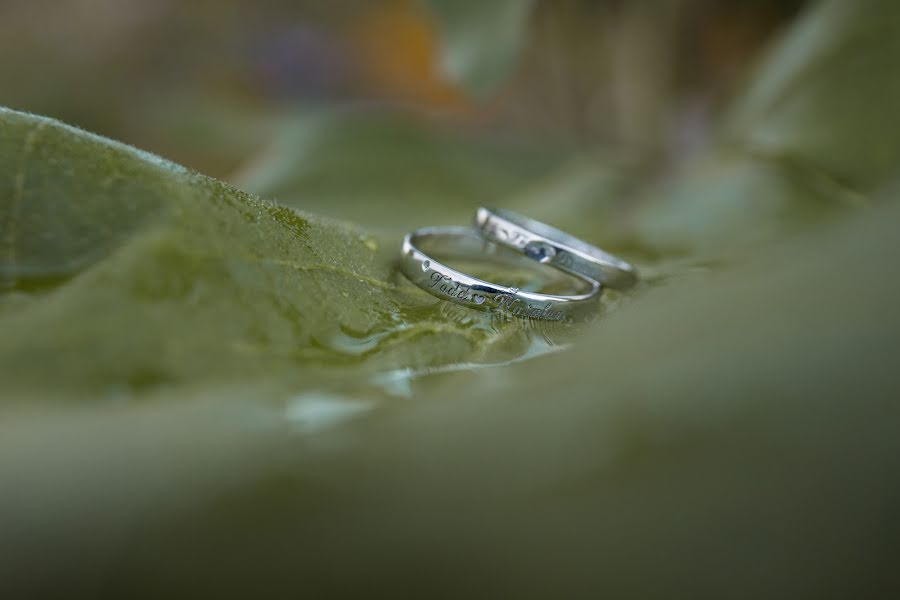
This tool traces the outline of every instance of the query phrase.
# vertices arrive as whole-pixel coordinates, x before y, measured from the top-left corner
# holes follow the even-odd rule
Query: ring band
[[[578,277],[586,278],[614,288],[622,289],[633,285],[637,279],[636,271],[632,265],[600,249],[551,226],[506,210],[479,208],[476,214],[475,227],[485,239],[519,251],[534,260],[551,265]]]
[[[444,265],[419,249],[419,243],[434,238],[442,238],[446,240],[473,239],[484,242],[477,232],[468,227],[426,227],[405,235],[403,242],[401,260],[401,270],[409,280],[436,297],[478,310],[526,318],[556,321],[567,321],[580,314],[586,309],[595,309],[601,286],[597,281],[582,279],[592,287],[588,293],[573,295],[553,295],[521,291],[517,288],[499,285],[473,277]]]

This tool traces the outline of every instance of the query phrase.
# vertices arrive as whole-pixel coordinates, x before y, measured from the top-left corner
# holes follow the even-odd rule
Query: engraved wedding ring
[[[611,288],[624,289],[636,283],[636,271],[630,264],[583,241],[548,225],[506,210],[479,208],[476,214],[475,225],[485,239],[518,251],[539,262],[549,264],[573,275],[596,281]]]
[[[451,268],[433,258],[418,248],[422,242],[454,243],[463,238],[480,239],[476,231],[465,227],[427,227],[408,234],[404,237],[401,264],[401,269],[408,279],[424,290],[439,298],[479,310],[502,313],[527,318],[556,321],[562,321],[576,314],[587,305],[592,305],[600,290],[599,282],[590,282],[590,292],[583,294],[564,296],[528,292],[479,279]]]
[[[603,284],[622,288],[636,280],[635,270],[629,264],[565,233],[539,222],[509,212],[482,208],[477,211],[474,229],[465,227],[426,227],[407,234],[403,240],[400,269],[409,280],[427,292],[439,298],[478,310],[531,319],[555,321],[570,321],[595,309]],[[433,246],[450,246],[472,240],[485,244],[495,244],[512,248],[532,259],[567,272],[585,283],[588,292],[569,295],[548,294],[526,291],[477,278],[450,267],[434,258],[428,249]]]

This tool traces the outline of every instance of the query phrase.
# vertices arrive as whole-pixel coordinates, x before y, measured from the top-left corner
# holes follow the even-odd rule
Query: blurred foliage
[[[506,80],[523,48],[529,18],[536,0],[500,0],[492,2],[480,2],[476,0],[425,0],[428,5],[438,18],[443,39],[441,69],[450,79],[460,82],[477,94],[484,96],[493,92]]]
[[[336,595],[588,597],[892,597],[897,589],[897,480],[900,323],[894,316],[899,284],[890,274],[898,251],[898,51],[900,6],[886,0],[824,1],[809,8],[765,54],[741,94],[727,75],[695,88],[667,68],[682,63],[681,38],[662,25],[737,10],[730,32],[762,22],[759,3],[664,2],[537,2],[526,18],[526,2],[451,3],[431,1],[425,14],[399,1],[356,27],[399,34],[386,41],[356,31],[373,70],[351,83],[318,78],[317,101],[279,113],[248,109],[234,127],[263,122],[275,139],[231,177],[261,198],[122,144],[32,114],[0,109],[0,479],[0,589],[136,596],[258,594],[263,589]],[[435,300],[399,276],[395,261],[400,234],[417,225],[464,222],[481,203],[500,204],[577,233],[638,263],[645,283],[625,297],[608,294],[596,323],[562,327],[495,319]],[[472,103],[432,80],[409,84],[430,46],[420,14],[439,15],[447,67],[482,99]],[[449,112],[439,118],[422,109],[331,110],[320,104],[366,80],[394,99],[425,98]],[[538,92],[504,106],[503,96],[532,89],[563,64],[576,102],[543,109]],[[548,283],[532,271],[498,255],[479,274],[533,287]],[[701,88],[714,97],[735,95],[730,109],[702,109],[699,126],[690,116]],[[578,131],[576,141],[517,124],[521,108],[528,119],[546,114],[550,129]],[[383,43],[416,49],[412,61],[393,59]],[[343,16],[327,11],[336,31],[353,29]],[[610,40],[626,55],[591,54]],[[756,46],[734,35],[732,57]],[[641,64],[652,65],[645,78],[621,76]],[[611,107],[609,123],[595,130],[596,115]],[[335,48],[329,38],[312,37],[315,48]],[[541,67],[550,47],[561,54]]]
[[[719,149],[702,158],[691,172],[670,183],[657,199],[641,207],[642,235],[670,249],[692,250],[711,256],[722,255],[724,245],[755,245],[772,238],[782,229],[817,221],[817,217],[836,207],[858,207],[872,201],[872,195],[896,179],[900,158],[900,128],[894,114],[900,103],[900,72],[895,68],[900,50],[895,32],[900,30],[900,11],[893,3],[872,1],[854,8],[843,2],[826,2],[804,20],[768,54],[744,96],[727,118]]]
[[[398,235],[421,225],[424,221],[449,224],[469,221],[476,208],[519,193],[543,180],[563,163],[566,155],[560,148],[537,148],[452,130],[452,125],[429,124],[400,113],[370,110],[348,112],[319,111],[287,120],[281,134],[264,154],[234,177],[240,186],[288,205],[365,223],[366,227]]]
[[[764,63],[763,71],[737,105],[729,125],[728,133],[750,151],[820,173],[852,191],[870,195],[896,176],[900,149],[900,127],[892,112],[900,102],[900,71],[896,70],[900,41],[895,34],[900,26],[900,11],[892,1],[870,1],[857,8],[841,2],[830,2],[815,12],[773,50]]]
[[[284,0],[256,3],[245,0],[155,0],[72,0],[55,4],[6,0],[0,8],[0,105],[53,117],[154,152],[211,175],[226,179],[254,156],[298,106],[375,104],[438,117],[454,115],[461,126],[480,131],[486,137],[529,137],[532,145],[567,143],[572,151],[595,145],[612,145],[618,153],[647,153],[666,161],[693,149],[763,43],[802,4],[802,0],[668,0],[664,2],[569,0],[549,2],[508,1],[476,3],[415,0],[340,1]],[[459,84],[484,81],[465,91],[442,76],[441,64],[457,64]]]

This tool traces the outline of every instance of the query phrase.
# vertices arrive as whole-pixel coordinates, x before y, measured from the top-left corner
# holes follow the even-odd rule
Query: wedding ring
[[[598,281],[579,278],[591,288],[587,293],[572,295],[557,295],[528,292],[479,279],[446,266],[421,250],[420,246],[458,243],[462,240],[473,240],[482,245],[486,243],[475,230],[465,227],[426,227],[407,234],[403,240],[401,262],[401,270],[409,280],[427,292],[439,298],[478,310],[531,319],[555,321],[571,321],[588,311],[594,312],[601,287]]]
[[[553,227],[506,210],[479,208],[476,213],[475,227],[485,239],[516,250],[541,263],[549,264],[573,275],[589,279],[611,287],[620,289],[629,287],[637,281],[637,273],[632,265],[598,248]]]

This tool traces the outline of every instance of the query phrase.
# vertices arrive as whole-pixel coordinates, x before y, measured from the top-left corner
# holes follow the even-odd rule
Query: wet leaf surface
[[[14,183],[4,199],[3,282],[12,298],[4,302],[0,361],[6,394],[39,389],[52,394],[121,395],[182,383],[265,380],[293,391],[347,378],[362,379],[385,370],[438,368],[457,363],[492,362],[491,353],[519,355],[530,346],[516,321],[502,322],[463,308],[459,318],[447,319],[447,307],[407,282],[395,268],[398,240],[383,241],[355,227],[268,202],[159,159],[46,119],[3,110],[3,146],[9,149],[3,178]],[[512,284],[526,274],[494,273]]]

